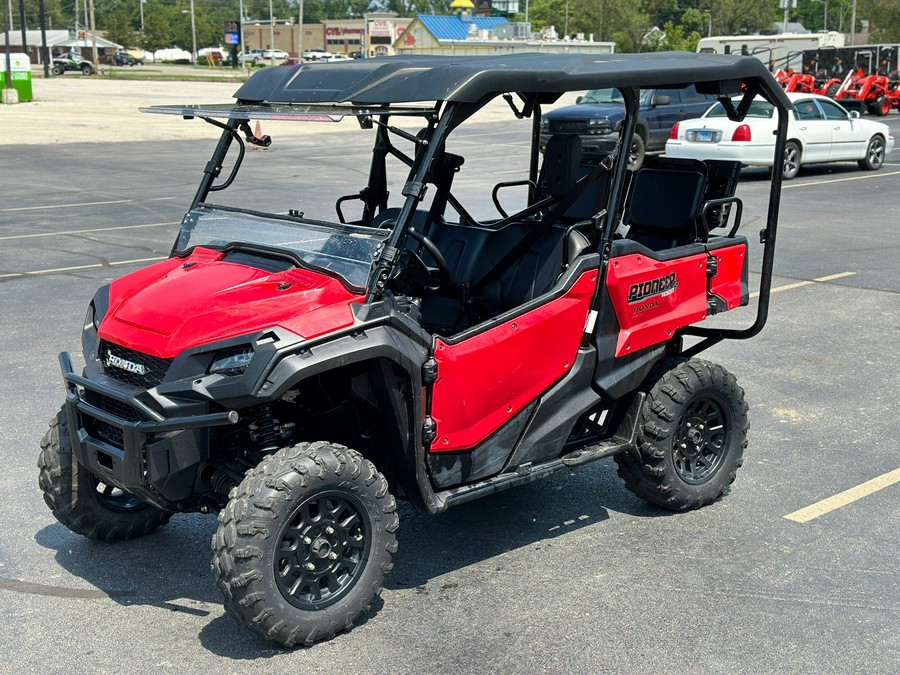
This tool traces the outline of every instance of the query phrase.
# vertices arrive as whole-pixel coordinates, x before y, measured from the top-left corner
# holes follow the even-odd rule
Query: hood
[[[624,119],[625,115],[625,109],[623,104],[592,104],[584,103],[567,106],[550,111],[543,115],[543,119],[555,120],[608,119],[615,122]]]
[[[171,258],[121,278],[111,284],[109,308],[98,330],[99,338],[161,358],[172,358],[189,348],[278,326],[306,339],[352,325],[354,319],[349,305],[362,301],[363,296],[349,291],[337,278],[295,267],[274,272],[243,264],[228,262],[222,252],[197,247],[188,258]]]

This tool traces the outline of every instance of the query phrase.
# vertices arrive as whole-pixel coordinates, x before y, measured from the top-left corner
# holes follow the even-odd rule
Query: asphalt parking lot
[[[81,133],[52,143],[5,143],[0,172],[0,292],[4,314],[0,343],[0,493],[7,518],[0,533],[0,621],[6,672],[363,672],[803,672],[896,672],[900,657],[900,446],[897,439],[897,354],[900,344],[897,197],[900,192],[900,148],[877,173],[860,172],[853,163],[810,167],[784,186],[769,324],[753,341],[721,343],[704,354],[735,372],[750,404],[750,444],[734,487],[723,500],[699,511],[676,516],[645,504],[626,491],[610,460],[457,507],[435,518],[401,504],[400,550],[381,598],[352,631],[308,649],[278,650],[245,633],[223,611],[208,567],[214,516],[182,515],[150,537],[115,545],[87,541],[59,525],[41,500],[35,464],[40,439],[64,397],[56,357],[64,349],[80,356],[80,329],[87,304],[98,285],[166,256],[216,138],[212,129],[173,132],[173,137],[127,141],[128,129],[117,129],[114,141]],[[369,148],[344,142],[340,130],[317,130],[312,140],[292,133],[280,147],[277,127],[273,150],[248,157],[268,180],[241,188],[241,198],[261,202],[304,181],[315,189],[356,179],[369,160]],[[745,233],[761,229],[768,183],[766,170],[747,169],[738,192],[745,202]],[[472,154],[504,171],[505,130],[489,124],[473,129]],[[289,149],[315,153],[315,171],[300,172]],[[900,114],[885,119],[900,139]]]

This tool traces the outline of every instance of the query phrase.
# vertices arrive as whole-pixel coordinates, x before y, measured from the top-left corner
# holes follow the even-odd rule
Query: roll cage
[[[576,192],[602,169],[610,172],[606,204],[589,221],[590,242],[601,255],[601,278],[591,309],[599,309],[600,293],[616,230],[624,215],[629,150],[636,126],[641,88],[663,86],[673,88],[694,84],[700,92],[715,95],[731,120],[742,121],[755,97],[760,95],[777,108],[776,157],[783,156],[787,133],[787,116],[792,104],[764,66],[756,58],[727,55],[672,53],[664,54],[600,56],[527,54],[515,56],[455,59],[440,57],[401,57],[336,64],[312,64],[262,70],[236,91],[237,104],[208,106],[155,106],[144,111],[201,118],[223,130],[191,205],[205,201],[210,193],[228,188],[239,170],[246,143],[268,146],[269,136],[257,138],[250,129],[251,120],[338,121],[344,117],[355,117],[362,128],[377,129],[367,185],[357,193],[339,198],[335,206],[340,223],[346,222],[342,207],[347,201],[358,200],[363,204],[362,217],[350,223],[370,228],[387,208],[388,195],[385,162],[390,155],[410,168],[402,189],[403,205],[385,225],[392,229],[373,265],[366,300],[369,305],[381,298],[409,236],[419,240],[433,218],[441,217],[448,205],[458,212],[462,223],[498,228],[513,222],[537,221],[561,199],[540,194],[539,182],[541,109],[567,92],[610,87],[618,89],[624,98],[626,115],[614,153],[591,174],[576,182]],[[463,161],[444,150],[449,134],[498,96],[502,97],[518,119],[532,119],[530,157],[527,180],[496,185],[492,196],[503,217],[489,222],[476,223],[450,189],[453,176]],[[686,326],[681,333],[700,338],[685,354],[690,356],[726,338],[743,339],[756,335],[766,323],[773,266],[782,176],[782,163],[774,162],[766,223],[759,236],[764,247],[756,318],[747,329]],[[505,214],[496,198],[497,189],[512,184],[528,185],[528,205],[513,214]],[[390,124],[393,117],[417,117],[425,122],[416,135]],[[414,222],[429,185],[436,189],[426,222]],[[228,177],[216,183],[233,142],[238,144],[238,156]],[[414,143],[412,157],[398,148],[392,141],[393,135]]]

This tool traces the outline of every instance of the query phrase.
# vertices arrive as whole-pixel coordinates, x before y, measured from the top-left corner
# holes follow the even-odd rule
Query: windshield
[[[279,249],[293,254],[309,267],[338,276],[349,284],[362,290],[366,287],[371,266],[390,231],[386,230],[313,222],[296,218],[228,209],[205,204],[200,204],[185,216],[174,249],[175,254],[181,254],[196,246],[205,246],[218,249],[233,245],[247,244]]]
[[[774,111],[774,106],[767,102],[762,100],[754,100],[751,104],[750,109],[746,116],[748,118],[772,118]],[[717,103],[706,113],[706,117],[727,117],[726,111],[721,103]],[[740,101],[735,100],[735,106]]]

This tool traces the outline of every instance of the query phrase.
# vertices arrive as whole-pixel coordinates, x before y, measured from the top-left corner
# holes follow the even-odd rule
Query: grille
[[[153,388],[162,382],[173,359],[165,359],[156,357],[123,347],[119,345],[102,341],[100,348],[100,357],[104,373],[109,376],[121,382],[140,388]],[[128,369],[112,365],[109,361],[111,355],[143,369],[143,372],[134,372]]]
[[[588,134],[588,125],[586,120],[549,120],[549,133],[556,133],[581,134]]]
[[[111,414],[131,422],[135,422],[143,419],[142,415],[130,405],[96,392],[86,391],[85,396],[87,402]],[[87,431],[92,435],[106,441],[119,448],[124,448],[124,433],[120,428],[98,419],[84,415],[84,423]]]

